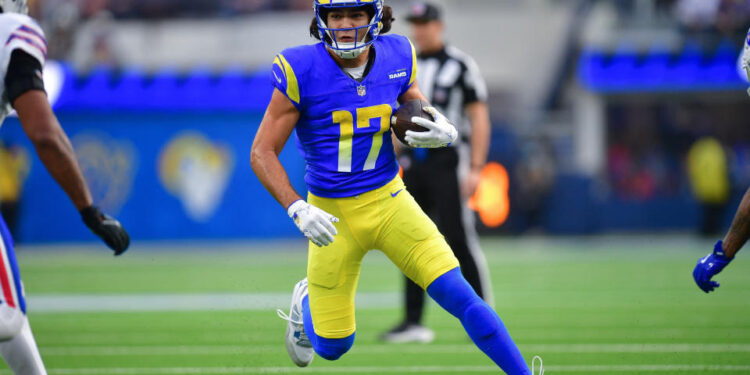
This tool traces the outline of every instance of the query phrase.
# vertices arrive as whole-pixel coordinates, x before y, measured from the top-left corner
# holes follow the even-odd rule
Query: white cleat
[[[544,375],[544,369],[542,359],[540,356],[534,356],[532,360],[532,375],[536,375],[535,372],[535,366],[537,359],[539,362],[539,374],[537,375]]]
[[[428,328],[418,324],[404,322],[391,330],[381,335],[381,340],[391,343],[429,343],[433,341],[435,337],[434,332]]]
[[[302,300],[308,294],[307,279],[305,278],[296,284],[292,295],[291,306],[289,315],[287,315],[281,310],[277,310],[277,315],[288,322],[285,337],[287,351],[290,357],[295,364],[300,367],[306,367],[311,363],[315,355],[313,347],[304,330],[302,307]]]

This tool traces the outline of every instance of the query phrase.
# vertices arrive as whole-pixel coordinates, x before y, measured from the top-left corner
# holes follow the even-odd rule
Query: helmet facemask
[[[315,15],[317,22],[320,39],[335,53],[340,57],[346,59],[352,59],[357,57],[363,53],[369,45],[373,43],[379,35],[382,25],[381,21],[383,9],[382,0],[376,0],[371,2],[351,1],[338,1],[334,0],[330,3],[322,4],[320,0],[315,0],[314,5]],[[327,18],[330,11],[342,8],[364,8],[370,17],[369,23],[363,26],[348,28],[329,28],[327,24]],[[347,43],[337,41],[336,32],[347,31],[351,31],[355,31],[355,41]]]

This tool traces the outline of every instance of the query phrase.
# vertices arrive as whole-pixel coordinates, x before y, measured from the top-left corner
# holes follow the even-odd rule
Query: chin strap
[[[331,48],[335,54],[344,59],[352,59],[356,58],[361,55],[364,51],[366,49],[367,45],[364,46],[357,49],[353,49],[341,50]]]

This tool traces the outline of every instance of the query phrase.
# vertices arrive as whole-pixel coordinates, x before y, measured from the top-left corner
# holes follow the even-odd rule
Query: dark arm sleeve
[[[42,73],[43,71],[42,64],[35,58],[23,50],[18,49],[12,52],[9,64],[5,78],[5,92],[11,104],[12,105],[18,97],[31,90],[39,90],[44,91],[44,85]]]

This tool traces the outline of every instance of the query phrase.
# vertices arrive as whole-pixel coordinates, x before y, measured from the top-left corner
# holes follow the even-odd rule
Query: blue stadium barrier
[[[664,79],[667,72],[670,56],[665,47],[658,44],[654,44],[649,51],[645,58],[645,59],[638,72],[641,82],[651,90],[658,87],[664,83]]]
[[[159,111],[246,111],[263,112],[273,89],[269,82],[270,71],[264,69],[253,71],[248,71],[235,67],[216,72],[206,68],[199,67],[187,72],[181,72],[174,68],[166,67],[151,73],[132,66],[119,71],[106,67],[97,67],[83,77],[77,76],[70,66],[63,65],[64,82],[60,98],[55,105],[55,111],[105,111],[118,110],[136,112]]]
[[[114,90],[117,93],[118,99],[113,106],[114,109],[124,110],[130,108],[138,108],[138,104],[146,96],[145,79],[145,72],[137,68],[128,68],[122,72]]]
[[[641,53],[631,44],[627,42],[620,43],[612,53],[594,48],[585,48],[579,56],[578,65],[578,77],[580,82],[591,91],[606,94],[618,94],[652,92],[688,92],[745,90],[746,84],[739,75],[736,63],[740,51],[731,41],[725,40],[720,43],[715,51],[705,51],[694,41],[688,40],[677,55],[655,43],[646,53]]]

